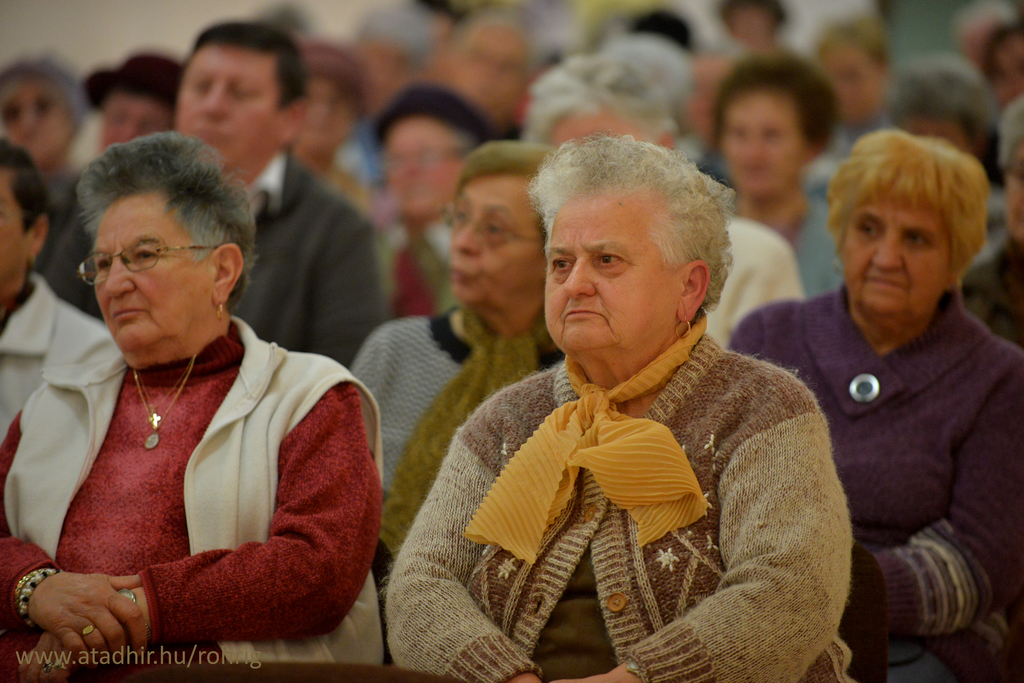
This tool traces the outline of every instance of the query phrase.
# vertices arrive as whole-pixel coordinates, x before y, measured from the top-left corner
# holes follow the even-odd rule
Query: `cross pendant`
[[[150,416],[150,422],[155,432],[159,428],[159,424],[162,418],[154,412]]]

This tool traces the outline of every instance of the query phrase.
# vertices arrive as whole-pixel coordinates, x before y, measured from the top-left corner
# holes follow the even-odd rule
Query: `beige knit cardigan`
[[[554,408],[576,398],[563,367],[536,375],[495,395],[478,409],[457,434],[434,485],[396,561],[387,593],[388,640],[397,665],[471,681],[495,683],[527,671],[542,674],[530,658],[542,629],[589,543],[605,626],[619,662],[636,661],[647,683],[666,681],[846,681],[849,651],[836,634],[847,595],[852,536],[846,502],[834,469],[826,424],[810,391],[790,374],[759,361],[725,351],[705,336],[645,415],[668,426],[685,450],[711,506],[706,517],[641,548],[636,541],[637,527],[626,512],[607,500],[589,472],[584,472],[573,501],[545,533],[537,563],[529,566],[502,549],[470,543],[461,533],[506,461]]]

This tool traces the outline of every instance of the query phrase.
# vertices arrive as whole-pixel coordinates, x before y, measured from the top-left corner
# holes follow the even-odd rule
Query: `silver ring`
[[[59,662],[52,662],[52,661],[44,664],[42,668],[42,673],[49,673],[55,670],[62,670],[66,668],[64,665]]]

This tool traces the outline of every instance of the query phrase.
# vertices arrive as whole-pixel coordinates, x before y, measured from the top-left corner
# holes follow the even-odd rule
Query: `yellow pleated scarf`
[[[499,546],[526,562],[535,563],[545,529],[561,514],[571,498],[580,466],[590,470],[609,501],[628,511],[639,527],[638,541],[643,546],[671,531],[690,524],[704,515],[708,505],[684,451],[666,426],[645,418],[634,418],[618,413],[616,404],[660,391],[685,361],[707,327],[705,318],[635,376],[607,391],[587,381],[581,365],[567,358],[567,374],[579,399],[557,408],[511,458],[480,505],[465,532],[467,538],[478,543]]]

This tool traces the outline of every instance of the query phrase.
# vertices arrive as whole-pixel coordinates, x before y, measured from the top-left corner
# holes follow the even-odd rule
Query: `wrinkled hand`
[[[140,652],[147,642],[145,617],[139,606],[126,597],[117,593],[117,589],[131,577],[117,577],[118,588],[112,585],[112,577],[101,574],[83,574],[63,572],[48,577],[36,588],[29,602],[29,617],[39,626],[57,638],[75,659],[85,650],[115,652],[127,644]],[[94,627],[88,634],[82,634],[90,626]]]
[[[71,652],[66,649],[58,638],[49,632],[44,632],[26,660],[18,666],[19,683],[65,683],[73,671],[78,667],[75,659]],[[61,662],[61,668],[53,668],[49,671],[44,671],[44,665],[48,662]]]
[[[625,665],[620,665],[608,673],[579,679],[563,679],[559,681],[555,681],[552,683],[642,683],[641,679],[630,673],[626,669]]]

